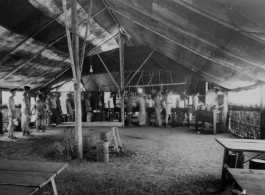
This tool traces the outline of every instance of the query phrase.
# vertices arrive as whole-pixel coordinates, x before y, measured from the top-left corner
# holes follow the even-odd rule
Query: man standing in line
[[[114,113],[115,115],[114,110],[114,103],[113,99],[114,93],[111,93],[109,98],[108,99],[109,116],[109,121],[113,121],[114,117]]]
[[[16,94],[16,93],[15,89],[11,89],[10,92],[11,96],[9,98],[7,106],[8,108],[8,116],[9,120],[8,131],[8,138],[12,139],[16,139],[18,138],[13,135],[14,127],[14,119],[16,119],[16,110],[14,101],[14,97]]]
[[[216,89],[215,92],[217,94],[217,98],[218,104],[217,109],[218,107],[220,111],[221,109],[221,120],[220,118],[221,126],[221,131],[224,132],[226,131],[226,126],[228,110],[228,103],[227,96],[225,94],[224,95],[220,89]]]
[[[164,126],[168,127],[172,127],[168,125],[168,121],[169,117],[171,114],[171,109],[173,106],[173,100],[171,96],[172,95],[172,91],[170,89],[166,97],[165,104],[166,102],[165,108],[166,114],[165,121],[166,125]]]
[[[156,95],[156,97],[154,99],[155,112],[156,118],[156,125],[158,125],[158,127],[162,127],[161,112],[162,108],[161,91],[159,91]]]
[[[73,109],[74,111],[73,103],[71,95],[71,93],[68,93],[67,95],[66,104],[67,114],[69,118],[68,117],[69,122],[73,122],[74,121],[73,118]]]
[[[139,106],[139,117],[138,115],[139,126],[144,126],[146,122],[146,102],[144,98],[144,94],[139,94],[139,95],[136,100],[138,102]]]
[[[82,122],[86,122],[87,121],[86,116],[86,106],[85,95],[82,91],[81,96],[81,108],[82,118]]]
[[[56,121],[57,119],[57,124],[61,124],[62,120],[62,116],[61,101],[60,102],[61,93],[60,92],[56,92],[55,94],[56,100],[57,110],[57,114]]]
[[[88,93],[88,98],[86,99],[85,100],[86,114],[87,122],[91,122],[92,114],[92,110],[91,99],[91,95],[92,97],[91,93]]]
[[[28,86],[24,86],[24,91],[22,100],[21,109],[22,116],[21,118],[21,122],[23,134],[24,137],[25,135],[27,136],[31,135],[29,131],[29,123],[31,112],[30,106],[29,95],[28,96],[30,89],[30,87]]]
[[[46,112],[49,108],[48,105],[44,100],[43,102],[43,98],[42,95],[38,94],[37,96],[38,100],[36,102],[34,106],[35,108],[36,124],[36,132],[38,133],[41,128],[43,133],[44,132],[45,132],[44,122],[45,116],[45,110]]]

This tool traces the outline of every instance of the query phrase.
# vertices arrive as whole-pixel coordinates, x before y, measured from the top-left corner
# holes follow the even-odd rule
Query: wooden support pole
[[[80,63],[81,70],[83,69],[83,65],[85,53],[86,42],[88,33],[90,34],[90,23],[92,8],[93,4],[93,0],[90,0],[89,7],[88,15],[88,19],[86,27],[85,36],[82,48],[81,58]]]
[[[3,119],[2,110],[0,110],[0,134],[1,134],[5,133],[3,131]],[[3,102],[2,101],[2,90],[0,90],[0,105],[1,107]]]
[[[265,139],[265,85],[262,85],[261,88],[261,99],[260,114],[260,129],[261,139]]]
[[[153,50],[146,59],[141,65],[130,79],[125,86],[126,87],[131,81],[134,77],[139,71],[142,67],[148,60],[152,55],[155,51],[156,50]]]
[[[72,0],[71,3],[71,7],[72,15],[71,13],[72,23],[72,33],[73,31],[72,37],[73,51],[74,63],[75,67],[74,67],[76,74],[76,83],[74,83],[75,104],[75,133],[77,149],[77,155],[79,159],[83,158],[82,134],[82,126],[81,99],[81,69],[79,61],[79,38],[77,34],[78,29],[77,12],[77,0]]]
[[[136,85],[139,85],[139,83],[143,75],[143,72],[142,72],[138,80]]]
[[[119,38],[119,52],[120,68],[120,84],[121,100],[121,121],[123,124],[124,127],[124,105],[125,107],[124,102],[124,36],[120,31]]]
[[[66,0],[62,0],[63,7],[64,13],[65,23],[66,27],[66,31],[68,46],[69,52],[71,63],[72,70],[74,81],[75,83],[76,81],[76,72],[75,68],[74,59],[72,48],[72,44],[70,32],[68,28],[69,26],[67,13]]]

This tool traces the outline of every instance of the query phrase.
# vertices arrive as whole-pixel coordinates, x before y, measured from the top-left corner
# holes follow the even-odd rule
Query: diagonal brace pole
[[[148,60],[152,55],[155,51],[156,50],[153,50],[146,59],[141,65],[130,79],[125,86],[126,87],[131,81],[134,77],[139,71],[142,67]]]
[[[120,87],[119,86],[111,74],[107,67],[102,59],[98,53],[97,55],[104,66],[108,73],[111,78],[119,90],[120,90]]]

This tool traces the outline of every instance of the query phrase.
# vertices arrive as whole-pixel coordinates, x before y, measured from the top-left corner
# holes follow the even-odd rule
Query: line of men
[[[165,127],[170,127],[168,123],[169,123],[169,118],[171,114],[171,110],[173,107],[173,103],[172,92],[170,89],[165,96],[163,96],[161,91],[158,91],[153,100],[150,95],[146,96],[144,93],[140,94],[139,94],[135,97],[133,92],[130,92],[129,96],[125,99],[125,101],[128,117],[128,123],[131,124],[131,117],[133,110],[133,106],[134,108],[137,103],[139,106],[139,114],[138,116],[139,126],[143,126],[145,125],[147,120],[151,117],[149,112],[148,116],[145,108],[150,107],[154,107],[155,109],[156,122],[156,126],[160,127],[164,127],[162,125],[161,113],[164,108],[166,113],[165,118]],[[181,93],[178,102],[178,107],[183,108],[187,106],[187,96],[185,88]]]
[[[30,94],[30,86],[25,86],[22,98],[21,107],[21,125],[23,136],[31,136],[29,129],[29,125],[31,116],[35,114],[36,124],[36,132],[42,131],[45,132],[46,127],[50,126],[52,123],[59,124],[61,123],[61,116],[62,112],[60,98],[60,93],[48,93],[46,100],[43,94],[37,93],[37,99],[34,105],[33,111],[31,110],[30,99],[29,92]],[[16,94],[16,89],[11,89],[10,92],[11,96],[9,97],[7,105],[8,109],[8,116],[9,120],[8,131],[8,137],[11,139],[18,139],[14,135],[14,128],[17,121],[16,110],[14,98]]]

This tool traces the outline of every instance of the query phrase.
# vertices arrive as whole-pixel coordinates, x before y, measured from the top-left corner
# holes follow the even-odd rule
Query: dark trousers
[[[113,121],[115,115],[114,108],[110,108],[108,112],[109,112],[109,121]]]

